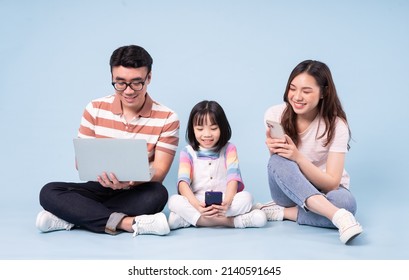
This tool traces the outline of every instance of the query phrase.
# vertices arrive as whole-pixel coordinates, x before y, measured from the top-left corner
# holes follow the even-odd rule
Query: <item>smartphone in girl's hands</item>
[[[221,205],[222,201],[222,192],[218,191],[206,191],[205,194],[205,201],[206,207],[207,207],[214,204]]]

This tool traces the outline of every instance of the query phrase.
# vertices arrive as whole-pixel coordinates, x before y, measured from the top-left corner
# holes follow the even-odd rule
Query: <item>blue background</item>
[[[408,174],[407,121],[409,62],[409,2],[401,0],[326,1],[320,0],[269,1],[265,0],[154,1],[94,1],[0,0],[0,83],[1,179],[1,217],[2,259],[41,258],[208,258],[205,248],[201,250],[196,239],[201,233],[224,243],[224,231],[232,243],[247,237],[257,243],[248,244],[248,251],[280,240],[281,254],[267,248],[254,254],[237,255],[227,249],[219,258],[240,258],[316,258],[405,259],[409,258],[408,227]],[[311,59],[323,61],[330,67],[342,102],[349,119],[353,139],[346,166],[351,176],[351,189],[358,199],[358,218],[366,230],[354,247],[341,247],[336,231],[299,226],[290,222],[270,223],[266,229],[240,231],[203,229],[176,230],[169,239],[147,236],[138,236],[139,248],[149,248],[150,252],[141,254],[134,252],[110,253],[87,242],[100,242],[107,246],[127,246],[134,242],[126,233],[115,237],[79,231],[39,234],[34,225],[36,215],[41,209],[37,198],[42,185],[50,181],[78,181],[74,160],[72,138],[76,137],[83,109],[90,100],[113,93],[110,83],[109,59],[114,48],[137,43],[147,49],[154,59],[152,81],[148,90],[153,98],[176,111],[181,119],[180,148],[186,144],[184,138],[187,118],[192,106],[203,99],[217,100],[224,108],[233,130],[232,142],[237,145],[242,174],[247,190],[253,194],[256,201],[268,201],[269,197],[266,169],[268,154],[264,142],[263,114],[268,107],[281,102],[284,89],[291,70],[302,60]],[[196,250],[181,252],[171,247],[168,254],[151,249],[153,243],[166,247],[171,239],[180,236]],[[176,159],[165,182],[170,194],[175,192],[177,164]],[[291,255],[286,247],[290,243],[294,246]],[[60,246],[59,250],[52,250],[51,246]]]

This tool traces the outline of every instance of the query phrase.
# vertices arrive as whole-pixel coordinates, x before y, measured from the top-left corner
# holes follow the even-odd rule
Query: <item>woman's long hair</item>
[[[320,117],[325,122],[325,130],[322,135],[317,135],[317,140],[327,135],[327,140],[324,144],[325,147],[333,140],[335,132],[336,120],[338,116],[341,119],[348,125],[347,119],[346,115],[339,100],[336,89],[330,70],[327,65],[321,62],[313,60],[305,60],[297,65],[290,74],[284,94],[283,98],[287,105],[282,116],[281,122],[286,133],[294,142],[298,146],[300,139],[297,131],[296,120],[297,115],[293,110],[288,100],[288,94],[291,83],[295,77],[302,73],[306,73],[312,76],[315,80],[320,89],[321,98],[317,106]],[[348,126],[349,134],[351,139],[351,132]]]

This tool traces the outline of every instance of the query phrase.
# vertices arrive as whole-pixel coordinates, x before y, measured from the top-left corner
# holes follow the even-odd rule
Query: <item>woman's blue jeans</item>
[[[334,223],[325,217],[312,212],[307,209],[305,204],[307,199],[314,195],[323,195],[333,204],[339,208],[343,208],[355,214],[357,208],[356,201],[350,191],[341,185],[336,189],[325,194],[321,193],[318,189],[307,180],[295,162],[274,154],[270,158],[268,165],[268,174],[270,191],[272,199],[279,205],[287,208],[297,206],[298,210],[297,223],[301,225],[307,225],[320,227],[335,228]]]

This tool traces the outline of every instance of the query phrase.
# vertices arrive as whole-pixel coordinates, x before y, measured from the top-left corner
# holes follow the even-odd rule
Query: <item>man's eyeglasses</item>
[[[116,82],[112,82],[112,84],[116,91],[122,92],[126,90],[128,86],[133,90],[135,91],[139,91],[142,90],[146,82],[147,76],[148,78],[149,73],[148,73],[144,81],[133,81],[129,83],[122,81]]]

